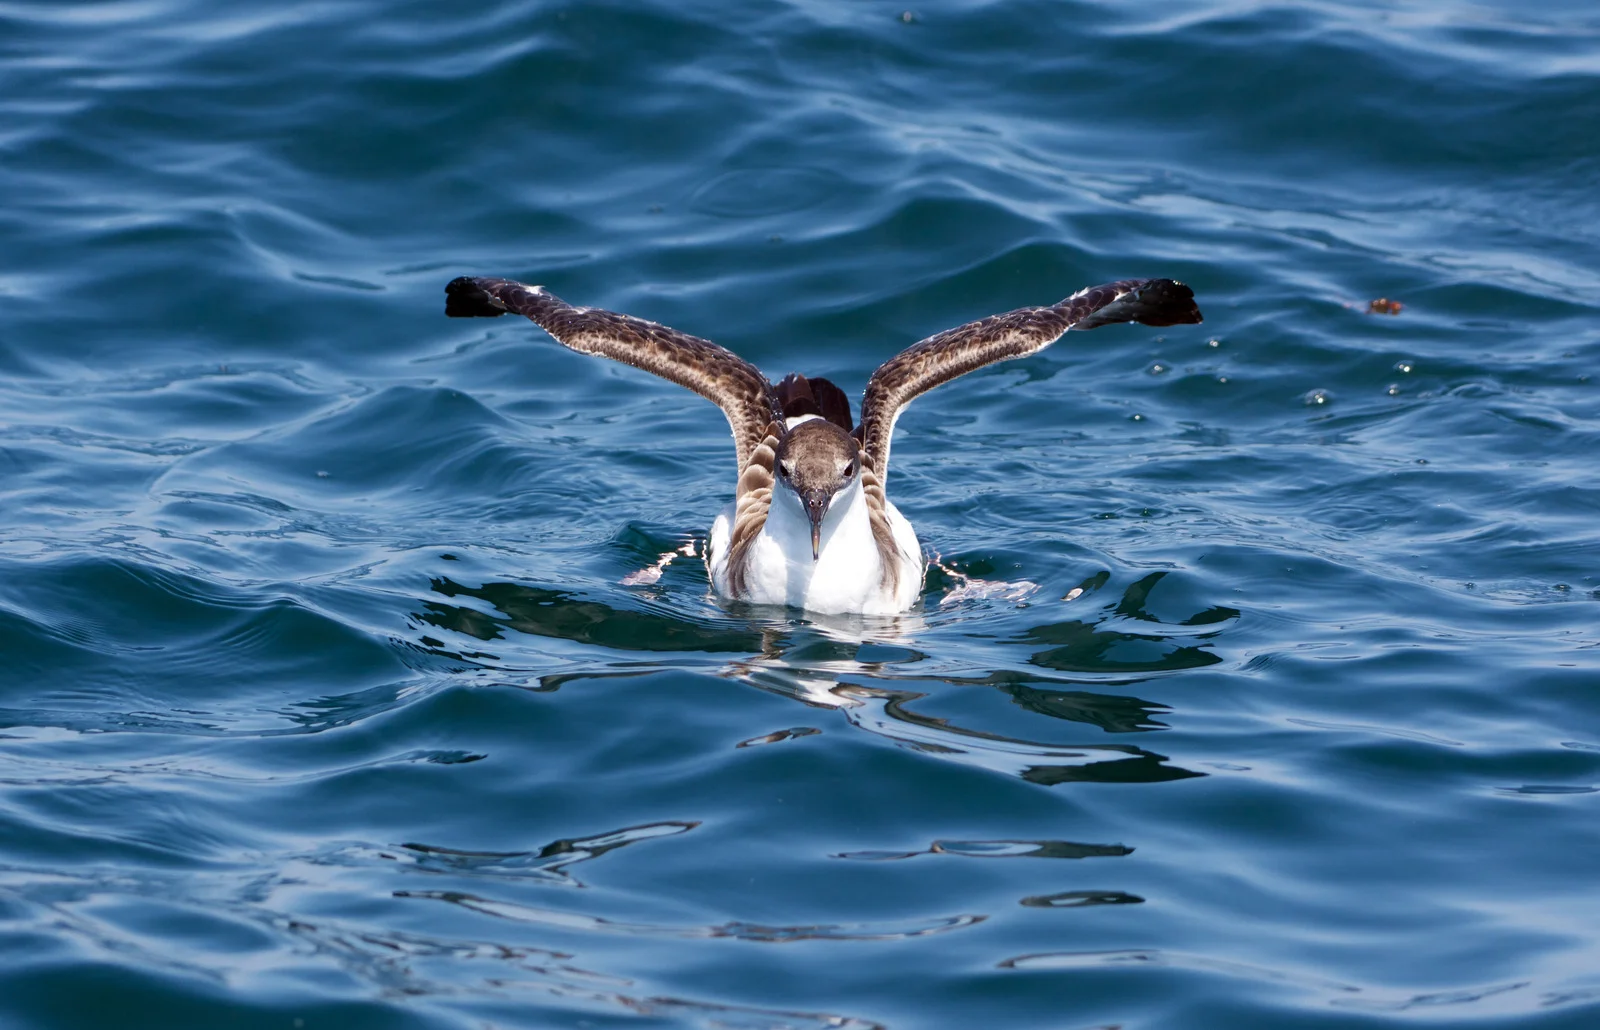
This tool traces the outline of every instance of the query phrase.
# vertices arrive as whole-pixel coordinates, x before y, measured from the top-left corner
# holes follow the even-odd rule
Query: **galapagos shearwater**
[[[1202,321],[1190,287],[1169,279],[1124,280],[1084,289],[1051,306],[1021,308],[938,333],[904,350],[877,368],[863,393],[860,422],[853,424],[848,396],[828,379],[791,374],[774,385],[753,365],[719,345],[646,320],[601,309],[571,306],[537,286],[501,278],[459,277],[447,284],[446,314],[453,317],[496,317],[508,313],[525,315],[560,343],[578,352],[606,357],[678,383],[719,405],[730,423],[736,449],[736,498],[716,517],[705,551],[712,589],[725,598],[760,604],[784,604],[823,613],[888,614],[911,608],[920,596],[926,564],[915,531],[886,495],[890,443],[896,421],[907,404],[931,388],[993,363],[1035,354],[1067,332],[1131,321],[1157,327]]]

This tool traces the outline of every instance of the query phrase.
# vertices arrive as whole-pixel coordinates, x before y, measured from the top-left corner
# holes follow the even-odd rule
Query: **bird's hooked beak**
[[[811,525],[811,537],[813,548],[813,561],[820,559],[820,538],[822,525],[831,501],[831,494],[821,490],[811,490],[804,493],[801,498]]]

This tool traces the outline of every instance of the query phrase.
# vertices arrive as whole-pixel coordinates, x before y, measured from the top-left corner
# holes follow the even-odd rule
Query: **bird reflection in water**
[[[428,599],[414,616],[418,623],[485,641],[500,639],[509,631],[633,653],[658,652],[744,655],[730,662],[712,659],[704,670],[816,707],[840,711],[851,725],[923,754],[997,771],[1046,786],[1072,782],[1154,783],[1206,775],[1170,763],[1166,756],[1129,743],[1051,743],[970,727],[916,711],[914,703],[947,686],[980,686],[1000,691],[1025,710],[1057,720],[1091,725],[1110,735],[1162,731],[1165,706],[1133,696],[1074,688],[1114,681],[1118,686],[1160,674],[1212,665],[1222,660],[1206,646],[1239,612],[1215,606],[1175,623],[1164,621],[1147,609],[1151,592],[1168,573],[1157,571],[1130,584],[1115,604],[1101,607],[1100,616],[1034,624],[1011,641],[1028,652],[1023,661],[1034,668],[1094,676],[1088,682],[1013,670],[997,670],[980,677],[905,673],[927,657],[905,645],[908,619],[774,621],[756,618],[707,617],[656,609],[622,609],[567,591],[500,581],[473,587],[443,577],[432,580],[432,591],[448,599],[472,599],[489,608]],[[660,670],[655,665],[594,673],[590,668],[539,676],[528,688],[551,691],[575,679],[643,675]],[[492,667],[499,660],[483,652],[447,650],[435,637],[421,636],[420,648],[435,655]],[[1110,580],[1100,572],[1070,594],[1076,607]],[[806,735],[779,730],[741,743],[748,746]],[[865,629],[881,639],[863,639]]]
[[[501,581],[474,586],[440,576],[413,616],[417,634],[408,645],[451,668],[494,671],[500,683],[546,693],[586,680],[645,676],[671,670],[723,677],[797,702],[819,713],[810,725],[783,724],[735,743],[740,748],[784,746],[849,726],[929,759],[966,765],[1048,787],[1072,783],[1158,783],[1204,776],[1134,742],[1167,729],[1168,707],[1131,693],[1135,684],[1221,661],[1210,646],[1239,613],[1214,607],[1174,622],[1157,616],[1148,601],[1166,573],[1157,572],[1129,584],[1111,604],[1095,601],[1112,579],[1107,572],[1089,577],[1063,601],[1039,601],[992,620],[983,606],[993,599],[969,600],[892,620],[773,618],[773,612],[685,603],[671,590],[658,597],[629,593],[617,608],[610,596]],[[521,885],[581,886],[573,867],[620,848],[694,832],[694,821],[668,821],[628,827],[509,853],[463,850],[443,842],[387,848],[385,865],[408,874],[393,896],[409,903],[442,904],[528,932],[695,940],[728,938],[769,946],[805,941],[882,941],[961,931],[989,917],[979,912],[938,912],[888,921],[776,925],[738,919],[700,923],[627,920],[522,892]],[[654,997],[623,978],[580,966],[571,954],[429,942],[439,961],[493,954],[494,978],[654,1016],[687,1016],[712,1024],[875,1028],[876,1024],[843,1014],[720,1007],[699,999]],[[1130,844],[1052,839],[925,839],[834,853],[846,862],[1039,861],[1118,859],[1134,853]],[[1017,894],[1023,908],[1060,910],[1141,904],[1140,895],[1082,882],[1049,885],[1054,892]],[[966,675],[918,649],[918,642],[980,622],[991,635],[980,637],[991,668]],[[1023,736],[973,715],[931,714],[934,705],[995,695],[1055,732]],[[301,928],[335,938],[370,961],[385,962],[381,944],[328,928]],[[447,646],[447,640],[495,643],[501,657],[474,646]],[[405,969],[418,972],[424,963],[410,953]]]
[[[1009,774],[1046,787],[1068,782],[1151,783],[1201,776],[1205,774],[1167,764],[1166,756],[1129,744],[1053,744],[955,725],[951,720],[915,712],[909,705],[930,695],[924,692],[793,676],[780,686],[767,677],[750,676],[748,681],[813,705],[838,708],[852,725],[924,754]],[[1151,714],[1162,707],[1133,698],[1106,698],[1123,715],[1130,703]],[[1086,704],[1093,695],[1078,693],[1074,699],[1079,706],[1074,715],[1094,710]],[[1104,724],[1112,721],[1103,717],[1078,720]],[[1145,729],[1162,728],[1151,719]]]

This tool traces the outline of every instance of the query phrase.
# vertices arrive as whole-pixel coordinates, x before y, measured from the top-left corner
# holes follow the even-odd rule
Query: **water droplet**
[[[1303,403],[1307,406],[1320,406],[1328,404],[1333,399],[1332,395],[1329,391],[1318,388],[1310,391],[1303,396]]]
[[[1207,346],[1211,348],[1218,348],[1222,345],[1220,339],[1213,338],[1207,341]]]
[[[1219,376],[1216,381],[1220,384],[1225,384],[1229,382],[1228,377],[1224,376]]]
[[[1415,366],[1409,361],[1405,360],[1401,360],[1396,363],[1394,367],[1397,372],[1404,373],[1411,373]]]
[[[1426,459],[1420,458],[1415,460],[1415,463],[1419,465],[1426,465],[1430,463]]]
[[[909,24],[915,20],[915,16],[913,12],[906,10],[901,13],[899,17],[902,23]]]
[[[1554,589],[1560,592],[1568,592],[1572,589],[1570,585],[1563,583],[1558,583],[1554,585]]]
[[[1165,373],[1170,367],[1158,361],[1150,364],[1147,368],[1147,372],[1152,375],[1159,375]]]
[[[328,471],[322,470],[317,470],[315,474],[317,478],[329,478],[330,474]]]
[[[1130,416],[1130,421],[1139,422],[1144,420],[1144,415],[1136,413]]]
[[[1400,388],[1398,384],[1391,384],[1385,389],[1388,396],[1398,396],[1400,393]]]

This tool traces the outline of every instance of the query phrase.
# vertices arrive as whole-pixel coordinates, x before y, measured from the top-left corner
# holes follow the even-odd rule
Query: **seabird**
[[[509,313],[525,315],[568,349],[612,359],[678,383],[719,405],[731,425],[739,477],[734,501],[716,517],[705,552],[712,587],[721,597],[761,604],[784,604],[824,613],[890,614],[912,607],[920,595],[926,564],[913,528],[885,495],[892,429],[905,406],[927,390],[992,363],[1035,354],[1068,332],[1133,321],[1154,327],[1202,322],[1190,288],[1170,279],[1124,280],[1080,290],[1056,305],[1016,309],[936,334],[897,354],[874,371],[863,395],[860,422],[853,424],[847,395],[830,381],[793,374],[774,385],[754,366],[721,346],[649,321],[601,309],[572,306],[536,286],[502,278],[459,277],[447,284],[446,314],[453,317],[496,317]]]

